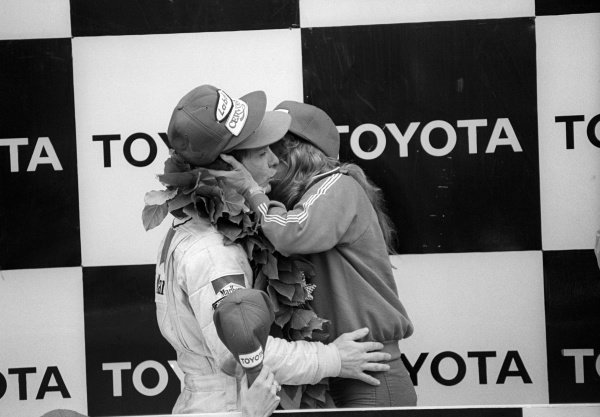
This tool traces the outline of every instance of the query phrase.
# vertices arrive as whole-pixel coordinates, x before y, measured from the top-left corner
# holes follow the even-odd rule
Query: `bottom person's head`
[[[169,142],[174,151],[193,167],[219,168],[219,155],[223,153],[233,154],[246,163],[250,172],[257,175],[255,179],[260,186],[274,175],[274,168],[277,164],[277,159],[267,147],[281,138],[289,128],[292,117],[282,112],[265,112],[266,98],[264,91],[255,91],[236,99],[222,90],[210,85],[202,85],[188,92],[179,102],[173,111],[167,133]]]

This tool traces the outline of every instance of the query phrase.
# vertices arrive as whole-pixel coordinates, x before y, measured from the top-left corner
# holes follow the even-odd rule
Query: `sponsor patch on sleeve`
[[[245,288],[244,281],[244,277],[241,273],[240,275],[234,275],[224,276],[211,281],[215,294],[216,301],[212,305],[213,310],[217,308],[220,303],[225,297],[238,290]]]

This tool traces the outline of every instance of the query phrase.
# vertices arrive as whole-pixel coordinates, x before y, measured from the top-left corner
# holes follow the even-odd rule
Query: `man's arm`
[[[318,342],[299,341],[291,342],[278,338],[269,337],[265,350],[264,363],[273,371],[278,382],[287,385],[316,384],[322,379],[328,377],[339,377],[357,379],[372,385],[379,385],[379,381],[365,372],[389,371],[389,365],[379,362],[390,360],[390,354],[377,351],[383,348],[383,344],[376,342],[357,342],[367,335],[369,331],[366,327],[340,336],[328,346]]]

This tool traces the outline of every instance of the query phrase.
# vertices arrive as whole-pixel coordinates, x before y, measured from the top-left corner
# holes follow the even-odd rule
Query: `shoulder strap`
[[[175,234],[175,229],[171,227],[168,232],[165,238],[165,242],[162,249],[160,260],[160,264],[164,263],[167,257],[171,243]]]

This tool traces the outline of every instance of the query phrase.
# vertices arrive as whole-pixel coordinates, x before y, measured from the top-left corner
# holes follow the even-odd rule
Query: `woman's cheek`
[[[283,178],[285,176],[287,169],[286,165],[281,163],[277,166],[276,170],[275,177],[279,179]]]

